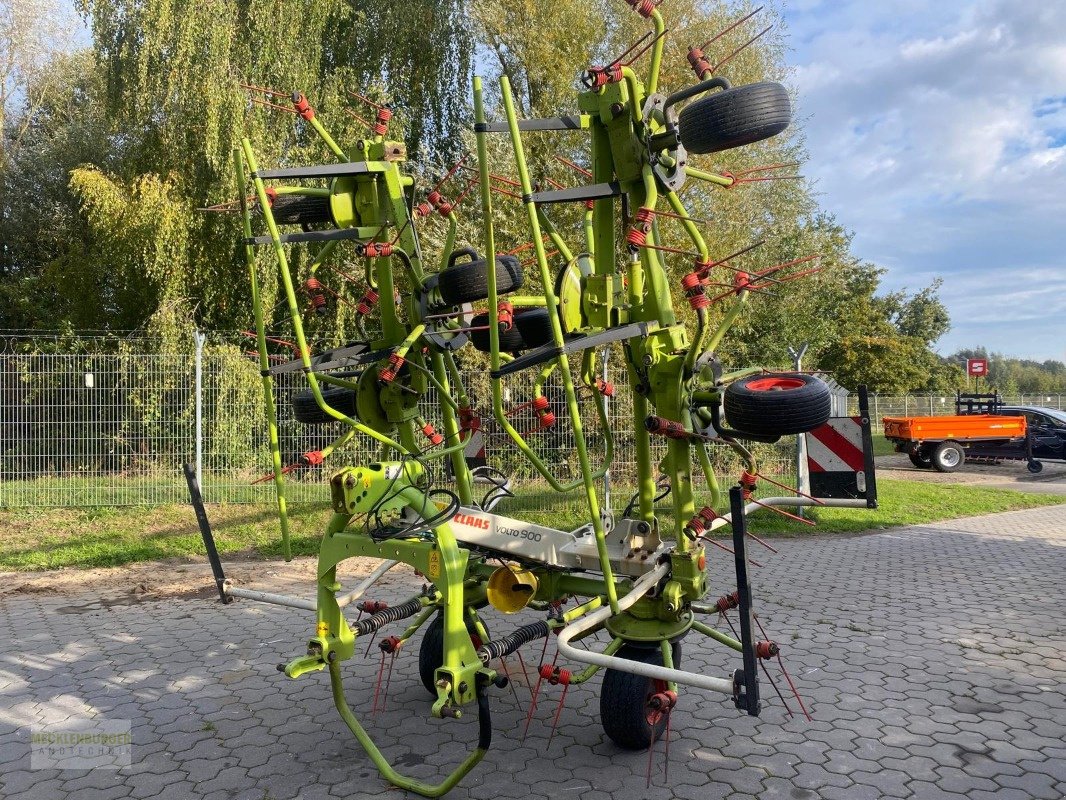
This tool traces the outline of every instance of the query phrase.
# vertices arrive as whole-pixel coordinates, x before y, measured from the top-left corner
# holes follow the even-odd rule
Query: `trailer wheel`
[[[920,469],[931,469],[933,465],[931,457],[924,451],[908,453],[909,459],[914,466]]]
[[[932,463],[936,470],[945,473],[953,472],[965,463],[965,454],[963,450],[956,442],[949,440],[941,443],[937,446],[932,456]]]
[[[1038,474],[1043,471],[1043,466],[1042,462],[1033,460],[1028,462],[1027,467],[1028,471],[1033,474]]]
[[[453,305],[480,301],[489,297],[487,267],[486,259],[474,259],[456,264],[454,253],[451,264],[439,273],[439,293],[446,304]],[[508,255],[498,255],[495,260],[497,292],[501,295],[518,290],[523,284],[523,272],[519,261],[516,257]],[[468,250],[458,251],[458,255],[468,254]]]
[[[320,408],[311,390],[304,390],[293,395],[291,400],[294,418],[299,422],[307,424],[324,424],[338,421]],[[323,400],[333,408],[349,417],[354,417],[356,413],[356,392],[348,388],[322,386],[320,389]]]
[[[418,668],[421,681],[427,690],[433,697],[437,697],[437,690],[435,684],[435,673],[444,663],[443,651],[444,645],[444,626],[442,613],[438,613],[425,629],[419,651]],[[483,643],[470,620],[466,620],[466,626],[475,649],[481,647]]]
[[[820,380],[810,375],[787,373],[754,374],[733,382],[725,389],[724,410],[730,426],[738,431],[755,435],[778,436],[808,432],[824,424],[831,416],[831,398],[828,386]]]
[[[667,689],[665,682],[609,668],[605,671],[601,689],[600,702],[601,723],[606,734],[618,746],[627,750],[645,750],[665,732],[667,720],[664,716],[651,723],[646,706],[648,698],[653,694]],[[662,665],[662,655],[657,645],[653,647],[643,647],[627,644],[618,650],[617,657],[649,664]],[[676,669],[680,660],[681,652],[680,643],[673,643],[672,659]]]
[[[685,107],[679,115],[679,135],[688,153],[702,154],[722,151],[766,139],[784,131],[788,127],[791,117],[791,105],[787,90],[777,82],[761,82],[737,87],[707,95]]]

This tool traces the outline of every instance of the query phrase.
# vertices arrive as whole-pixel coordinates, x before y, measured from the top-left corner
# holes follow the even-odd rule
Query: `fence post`
[[[195,468],[197,484],[203,491],[202,468],[203,434],[202,405],[202,355],[206,336],[197,329],[194,333],[195,349],[195,381],[194,385],[195,401]]]

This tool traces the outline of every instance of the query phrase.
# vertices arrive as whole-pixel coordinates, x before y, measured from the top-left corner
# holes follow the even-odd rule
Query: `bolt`
[[[468,684],[465,682],[461,682],[458,688],[460,694],[465,694],[468,690]]]
[[[327,655],[327,661],[331,663],[335,662],[337,659],[337,655],[336,651],[330,651]]]
[[[355,488],[355,480],[353,476],[349,475],[345,480],[345,484],[346,488],[351,489]]]
[[[648,523],[643,521],[638,524],[637,529],[639,533],[644,534],[649,533],[650,527]]]
[[[613,117],[618,117],[624,112],[624,108],[623,104],[619,103],[613,103],[610,107],[610,111]]]
[[[442,678],[442,679],[437,680],[435,684],[436,688],[441,689],[448,689],[450,686],[450,682],[446,679]]]

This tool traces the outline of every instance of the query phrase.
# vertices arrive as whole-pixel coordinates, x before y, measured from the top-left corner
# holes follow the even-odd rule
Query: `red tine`
[[[756,15],[765,7],[761,6],[750,13],[733,23],[702,44],[699,49],[704,50],[710,45],[741,25],[742,24]]]

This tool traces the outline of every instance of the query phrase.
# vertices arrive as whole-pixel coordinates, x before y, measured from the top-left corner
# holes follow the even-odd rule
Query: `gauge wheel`
[[[770,373],[751,375],[737,380],[725,387],[724,408],[729,425],[737,431],[762,436],[778,436],[808,432],[824,424],[831,416],[831,396],[827,384],[813,376],[795,373]]]
[[[686,106],[679,114],[679,135],[686,150],[691,154],[706,154],[731,149],[775,136],[787,128],[791,119],[791,105],[787,90],[781,84],[773,82],[760,82],[737,87],[706,95]]]
[[[667,686],[665,682],[610,668],[605,671],[601,689],[600,704],[601,723],[606,734],[616,745],[627,750],[645,750],[664,734],[667,724],[666,715],[656,712],[650,712],[647,706],[648,699],[654,694],[666,690]],[[618,657],[647,664],[663,665],[662,654],[657,643],[651,647],[626,644],[617,653]],[[681,656],[681,647],[678,641],[672,645],[673,666],[677,669]]]
[[[433,697],[437,696],[435,673],[443,665],[444,631],[443,614],[437,613],[428,625],[425,630],[419,651],[418,666],[419,674],[422,684]],[[484,643],[472,623],[468,618],[466,626],[475,649],[481,647]],[[481,621],[483,626],[488,630],[483,619]]]

